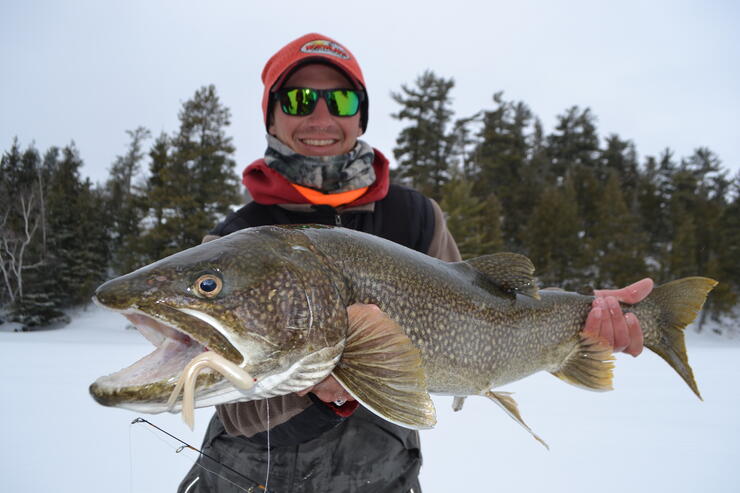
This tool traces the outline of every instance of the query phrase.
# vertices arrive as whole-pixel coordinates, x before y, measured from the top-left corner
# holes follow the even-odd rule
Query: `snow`
[[[525,420],[552,448],[549,452],[486,398],[469,398],[461,412],[452,413],[450,397],[435,397],[439,423],[435,429],[421,433],[424,462],[421,479],[424,492],[461,491],[654,492],[740,492],[740,475],[735,469],[740,452],[740,340],[727,340],[716,336],[688,334],[689,357],[705,402],[701,402],[663,361],[648,351],[638,358],[618,356],[614,393],[593,393],[571,387],[546,374],[539,374],[501,389],[514,392]],[[126,319],[93,306],[72,315],[72,324],[60,330],[25,333],[0,332],[0,359],[3,363],[1,415],[4,439],[0,460],[4,492],[130,492],[173,491],[194,459],[194,451],[174,452],[179,444],[144,424],[129,424],[139,413],[99,406],[88,394],[88,385],[99,376],[120,369],[152,350],[150,344],[134,330],[126,330]],[[177,415],[141,416],[198,448],[213,409],[197,409],[195,432],[191,432]]]

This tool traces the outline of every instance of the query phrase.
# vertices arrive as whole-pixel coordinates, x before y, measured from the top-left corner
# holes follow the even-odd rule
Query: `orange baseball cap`
[[[348,49],[336,41],[326,36],[316,33],[311,33],[302,36],[284,46],[267,61],[261,76],[264,86],[262,105],[265,123],[267,127],[270,108],[270,94],[279,89],[283,82],[292,71],[301,65],[311,62],[325,63],[333,66],[342,72],[361,89],[367,93],[363,75],[360,67],[356,59]],[[368,118],[368,99],[366,94],[361,104],[361,123],[363,131],[366,130]]]

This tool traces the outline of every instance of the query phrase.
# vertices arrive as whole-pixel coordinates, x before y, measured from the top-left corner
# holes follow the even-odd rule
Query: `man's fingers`
[[[613,296],[623,303],[634,304],[644,299],[652,291],[654,284],[653,280],[650,278],[645,278],[624,288],[615,290],[595,290],[594,295],[598,297]]]
[[[594,303],[592,310],[589,313],[586,320],[585,325],[582,332],[587,335],[595,337],[598,337],[600,333],[601,322],[603,315],[603,311],[598,303]]]
[[[624,350],[624,352],[634,357],[638,356],[643,351],[644,337],[638,318],[632,313],[628,313],[625,315],[628,330],[630,343]]]
[[[618,301],[613,297],[607,297],[606,301],[608,308],[609,317],[612,325],[614,345],[613,343],[614,352],[622,352],[630,343],[629,334],[627,324]]]
[[[610,309],[606,301],[607,300],[602,300],[603,305],[602,306],[603,315],[602,317],[600,329],[600,337],[606,341],[607,341],[610,346],[614,348],[614,329],[612,321],[612,316],[610,313]]]

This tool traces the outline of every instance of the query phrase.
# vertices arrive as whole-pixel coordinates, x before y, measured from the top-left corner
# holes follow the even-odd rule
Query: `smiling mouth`
[[[311,139],[305,138],[307,139],[299,139],[300,142],[306,145],[313,146],[323,147],[333,145],[339,141],[336,139]]]

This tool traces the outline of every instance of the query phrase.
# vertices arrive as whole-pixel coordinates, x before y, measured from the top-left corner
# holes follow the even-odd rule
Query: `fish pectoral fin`
[[[522,426],[539,442],[549,450],[548,444],[536,434],[533,431],[524,421],[519,411],[518,406],[511,393],[507,392],[500,392],[488,391],[482,395],[484,395],[500,406],[508,415]]]
[[[509,252],[502,252],[469,259],[464,262],[482,274],[490,281],[503,291],[506,296],[513,299],[519,293],[536,299],[540,299],[534,276],[535,268],[530,259],[523,255]]]
[[[551,374],[570,384],[590,390],[599,391],[613,390],[612,383],[614,360],[611,347],[607,341],[590,336],[581,335],[579,342],[567,357],[559,370]]]
[[[349,331],[342,358],[333,371],[335,377],[355,399],[380,417],[401,426],[414,429],[426,429],[436,425],[436,412],[426,386],[426,377],[422,364],[421,353],[396,323],[374,305],[357,304],[348,307]]]
[[[455,396],[453,399],[452,407],[453,411],[457,412],[461,410],[462,410],[466,397],[467,396]]]

